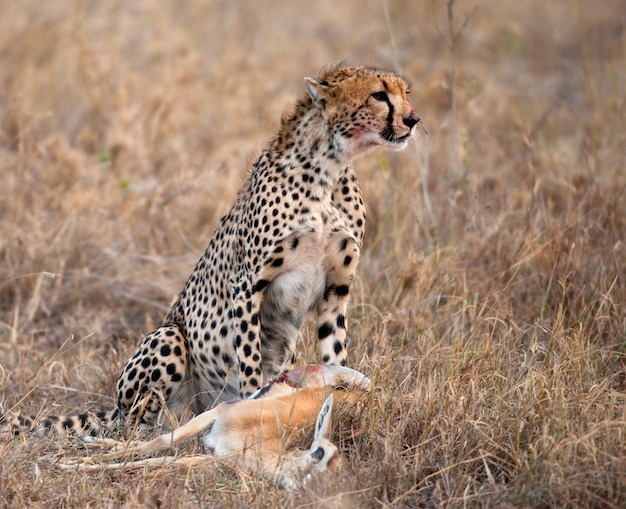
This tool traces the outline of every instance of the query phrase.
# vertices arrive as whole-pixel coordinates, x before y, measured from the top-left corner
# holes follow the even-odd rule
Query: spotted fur
[[[339,65],[324,69],[317,78],[305,78],[305,93],[283,116],[280,129],[254,164],[231,210],[223,217],[210,242],[161,326],[144,337],[134,355],[126,363],[117,382],[117,409],[93,419],[86,416],[47,422],[48,427],[80,429],[135,415],[146,425],[153,424],[164,403],[175,414],[191,402],[196,413],[220,402],[247,396],[292,366],[300,329],[310,311],[316,315],[319,352],[323,365],[346,365],[346,311],[363,239],[366,213],[351,160],[376,145],[403,150],[420,119],[407,99],[409,84],[399,74],[368,67]]]

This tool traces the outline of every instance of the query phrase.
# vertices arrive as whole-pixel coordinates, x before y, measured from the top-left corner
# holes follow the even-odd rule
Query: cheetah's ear
[[[323,108],[326,103],[326,96],[327,96],[329,87],[323,84],[315,78],[305,77],[304,80],[305,89],[315,105],[319,106]]]

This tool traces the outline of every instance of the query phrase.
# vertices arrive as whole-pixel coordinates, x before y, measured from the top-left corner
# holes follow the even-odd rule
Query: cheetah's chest
[[[301,329],[310,311],[312,311],[323,294],[326,282],[325,265],[325,243],[319,235],[314,233],[305,233],[286,240],[291,251],[280,272],[272,280],[266,291],[261,304],[261,345],[264,375],[271,378],[285,369],[292,358]]]
[[[308,312],[312,310],[323,293],[326,279],[325,272],[325,255],[327,240],[323,236],[316,233],[306,233],[293,238],[297,240],[297,247],[292,249],[291,257],[285,262],[284,270],[273,279],[264,300],[265,306],[273,306],[295,325],[302,324]],[[293,240],[290,244],[294,244]]]

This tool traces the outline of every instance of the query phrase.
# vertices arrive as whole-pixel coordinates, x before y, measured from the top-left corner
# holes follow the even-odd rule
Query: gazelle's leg
[[[167,449],[176,443],[193,436],[208,428],[215,420],[219,416],[221,404],[218,406],[199,415],[192,419],[184,425],[147,442],[131,442],[125,447],[123,443],[112,441],[104,444],[111,444],[117,450],[107,454],[86,458],[81,458],[81,461],[104,461],[129,455],[150,453]],[[103,443],[92,437],[79,437],[88,444]]]
[[[84,462],[80,464],[64,462],[57,464],[61,469],[68,470],[80,470],[84,471],[99,470],[109,470],[126,469],[136,467],[158,467],[174,465],[179,466],[184,466],[188,468],[206,464],[208,462],[216,462],[215,458],[208,455],[192,455],[183,457],[169,456],[164,456],[133,461],[127,461],[115,463],[92,463]]]

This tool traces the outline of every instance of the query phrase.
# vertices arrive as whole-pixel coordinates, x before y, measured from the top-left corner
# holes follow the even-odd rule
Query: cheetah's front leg
[[[249,280],[237,290],[237,295],[235,296],[233,312],[234,316],[234,347],[238,361],[239,373],[240,397],[243,399],[262,387],[264,383],[262,369],[260,334],[260,307],[264,290],[270,281],[260,278],[257,282],[253,283]]]
[[[318,320],[317,318],[320,355],[323,363],[328,365],[345,365],[347,356],[346,343],[346,313],[349,296],[360,254],[360,247],[356,240],[350,235],[344,232],[331,236],[325,255],[326,285],[323,297],[317,305]]]
[[[291,367],[299,331],[307,313],[313,304],[307,300],[305,288],[311,286],[311,282],[303,283],[300,272],[302,264],[306,264],[311,250],[315,252],[315,246],[318,241],[317,237],[301,236],[288,236],[274,245],[273,250],[264,261],[264,265],[249,273],[242,267],[233,279],[231,284],[233,299],[233,338],[239,369],[240,397],[247,397],[268,382],[263,377],[273,378]],[[281,275],[289,275],[286,280],[280,280]]]

